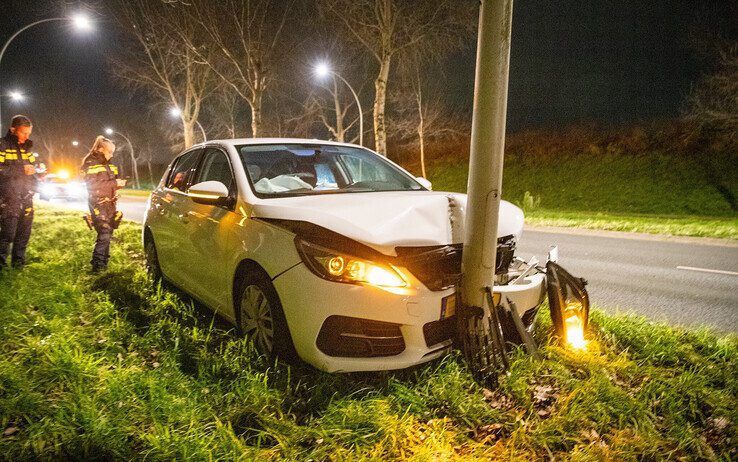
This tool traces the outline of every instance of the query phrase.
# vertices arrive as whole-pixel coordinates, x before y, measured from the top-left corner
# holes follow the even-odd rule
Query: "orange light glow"
[[[70,174],[68,170],[64,169],[60,169],[57,173],[57,177],[65,180],[70,178]]]
[[[577,350],[586,349],[587,343],[584,337],[584,328],[582,320],[579,316],[573,315],[565,319],[565,328],[567,344],[572,348]]]

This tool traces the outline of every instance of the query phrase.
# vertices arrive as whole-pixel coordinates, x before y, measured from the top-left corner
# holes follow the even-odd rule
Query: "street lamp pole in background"
[[[105,129],[105,133],[110,136],[116,134],[120,136],[127,142],[129,149],[131,159],[131,163],[133,172],[133,177],[136,189],[140,189],[140,184],[138,170],[137,160],[135,156],[132,144],[130,140],[127,136],[120,132],[109,127]]]
[[[476,329],[483,329],[479,336],[489,339],[489,321],[493,307],[488,304],[485,287],[493,287],[496,261],[498,222],[502,182],[509,67],[513,0],[482,0],[480,10],[474,98],[470,151],[470,158],[465,226],[465,238],[462,259],[462,302],[465,307],[482,308],[482,322],[476,324]],[[461,328],[467,332],[475,327],[462,324]]]
[[[356,92],[346,79],[337,72],[333,70],[326,64],[322,63],[315,67],[315,72],[318,77],[324,77],[330,75],[334,77],[338,77],[350,90],[356,102],[359,113],[359,145],[363,146],[363,135],[364,131],[363,126],[363,112],[359,98]]]
[[[48,22],[57,21],[71,21],[77,29],[83,30],[87,30],[91,29],[91,24],[88,18],[85,16],[79,14],[71,17],[56,17],[43,19],[29,24],[16,31],[5,43],[0,51],[0,64],[5,52],[12,41],[19,35],[26,30],[37,25]],[[0,102],[0,129],[1,131],[3,119],[2,120],[1,100]],[[0,75],[2,75],[1,71]]]
[[[180,117],[181,117],[182,113],[180,108],[176,107],[172,107],[170,110],[170,115],[175,118]],[[200,122],[197,119],[195,122],[199,128],[201,132],[203,138],[203,142],[207,141],[207,138],[206,133],[203,127]]]

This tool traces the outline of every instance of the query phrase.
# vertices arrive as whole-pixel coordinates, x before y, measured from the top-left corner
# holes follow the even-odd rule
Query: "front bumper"
[[[302,360],[322,370],[329,372],[374,371],[401,369],[435,359],[449,351],[455,331],[454,318],[447,316],[441,319],[442,300],[456,292],[453,288],[440,291],[430,291],[406,271],[409,287],[399,289],[384,289],[367,285],[357,285],[332,282],[317,277],[302,263],[275,278],[273,282],[281,301],[295,348]],[[502,303],[513,302],[521,317],[538,307],[545,293],[544,274],[534,274],[521,283],[513,286],[495,286],[495,292],[502,292]],[[339,348],[329,347],[342,336],[346,341],[343,345],[356,345],[357,351],[347,353]]]

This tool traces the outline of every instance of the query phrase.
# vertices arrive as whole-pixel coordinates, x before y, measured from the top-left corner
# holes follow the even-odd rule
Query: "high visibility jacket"
[[[37,189],[37,180],[35,175],[26,175],[24,171],[24,165],[36,165],[39,161],[39,155],[32,150],[33,142],[29,140],[20,145],[16,136],[9,132],[0,140],[0,200],[10,204],[14,199],[23,200],[31,198]]]
[[[88,192],[89,202],[91,206],[108,201],[115,201],[117,197],[117,182],[119,171],[117,166],[105,159],[104,155],[97,153],[92,153],[84,159],[82,167],[82,174],[86,183]]]

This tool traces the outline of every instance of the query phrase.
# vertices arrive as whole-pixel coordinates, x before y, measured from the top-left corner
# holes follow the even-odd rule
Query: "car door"
[[[174,162],[163,190],[153,205],[155,213],[159,214],[158,220],[159,224],[153,231],[160,265],[164,274],[176,284],[187,290],[191,279],[189,267],[194,264],[193,246],[187,233],[188,209],[192,201],[187,197],[186,192],[191,183],[202,153],[202,149],[196,149],[183,154]]]
[[[229,199],[220,204],[213,205],[194,203],[190,206],[187,233],[191,238],[195,257],[197,264],[192,266],[193,276],[197,283],[199,297],[210,306],[228,316],[232,315],[232,307],[228,306],[230,285],[233,274],[233,262],[235,235],[241,215],[234,213],[237,193],[233,170],[228,155],[218,148],[206,148],[196,176],[192,184],[208,181],[217,181],[223,183],[229,190]]]

